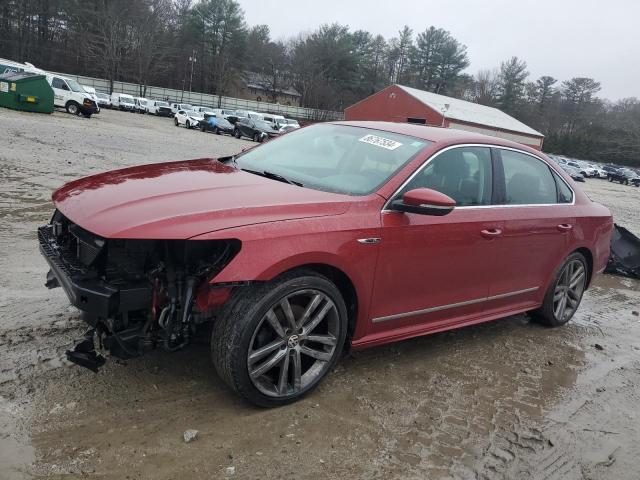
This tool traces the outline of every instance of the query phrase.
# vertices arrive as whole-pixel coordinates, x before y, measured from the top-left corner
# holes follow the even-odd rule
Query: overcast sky
[[[251,25],[262,23],[269,25],[273,39],[285,39],[304,31],[312,31],[321,24],[336,22],[391,38],[406,24],[416,32],[421,32],[431,25],[449,30],[455,38],[467,46],[471,65],[467,72],[474,74],[480,69],[496,67],[503,60],[515,55],[526,61],[532,79],[548,74],[562,81],[575,76],[593,77],[603,85],[599,96],[613,100],[633,96],[640,97],[640,0],[367,0],[238,0],[245,11],[247,22]]]

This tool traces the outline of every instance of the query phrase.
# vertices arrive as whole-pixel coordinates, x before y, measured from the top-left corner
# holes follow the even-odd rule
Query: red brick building
[[[345,109],[345,120],[371,120],[414,123],[451,128],[490,135],[518,142],[540,150],[542,149],[544,135],[498,109],[458,99],[399,85],[392,85]]]

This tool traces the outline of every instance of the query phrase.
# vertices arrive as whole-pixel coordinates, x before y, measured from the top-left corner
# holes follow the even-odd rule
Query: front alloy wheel
[[[312,272],[301,271],[290,273],[262,285],[244,288],[235,292],[216,322],[212,334],[212,351],[214,363],[221,378],[234,390],[246,399],[259,406],[274,406],[283,405],[297,400],[314,388],[334,366],[337,361],[346,336],[347,315],[344,300],[335,285],[326,278]]]
[[[254,386],[265,395],[273,397],[289,396],[301,391],[325,374],[335,353],[339,336],[339,317],[336,306],[328,296],[317,290],[303,290],[289,294],[269,309],[256,328],[252,337],[247,358],[248,373]]]

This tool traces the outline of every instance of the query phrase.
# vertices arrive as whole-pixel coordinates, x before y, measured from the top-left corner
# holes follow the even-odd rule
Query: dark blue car
[[[234,127],[229,121],[222,117],[205,113],[204,120],[199,122],[199,127],[202,132],[211,131],[217,134],[227,133],[228,134],[233,135]]]

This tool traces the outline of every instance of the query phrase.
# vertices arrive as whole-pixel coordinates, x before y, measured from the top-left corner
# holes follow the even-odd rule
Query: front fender
[[[356,208],[343,215],[274,222],[267,224],[253,225],[215,232],[198,237],[196,239],[235,238],[241,241],[242,247],[234,259],[210,281],[211,285],[255,281],[269,281],[281,274],[292,269],[313,264],[333,267],[343,272],[350,280],[354,287],[358,301],[358,313],[356,335],[366,325],[378,254],[378,244],[362,244],[358,239],[380,236],[379,214],[365,214],[362,209]],[[376,205],[376,213],[380,209]]]

